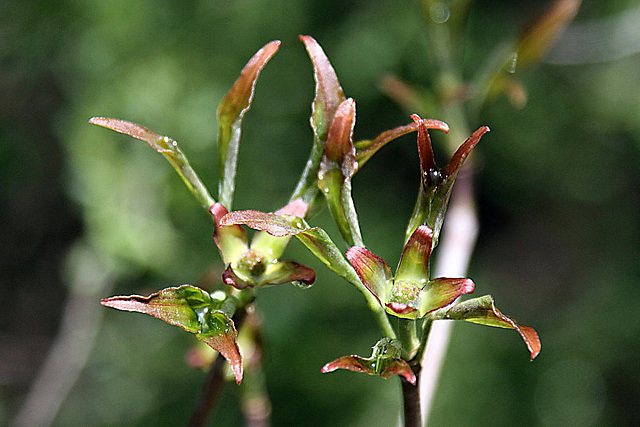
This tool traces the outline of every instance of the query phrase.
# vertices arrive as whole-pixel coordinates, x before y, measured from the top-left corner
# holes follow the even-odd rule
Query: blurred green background
[[[332,61],[347,95],[357,101],[356,138],[369,138],[386,129],[408,123],[410,116],[379,90],[380,77],[390,73],[428,90],[434,69],[422,9],[417,1],[136,0],[3,1],[0,5],[0,226],[2,238],[0,302],[0,425],[12,423],[69,312],[82,319],[68,339],[79,346],[66,364],[84,363],[82,345],[92,343],[84,368],[61,405],[54,425],[183,425],[188,420],[206,373],[188,367],[184,357],[196,339],[151,317],[100,308],[98,299],[115,294],[145,293],[184,283],[206,285],[222,268],[213,243],[211,223],[163,158],[142,143],[86,123],[94,115],[124,118],[176,139],[213,192],[216,177],[215,108],[248,59],[259,47],[276,38],[284,43],[259,80],[253,107],[244,120],[235,208],[273,211],[285,203],[304,165],[312,139],[308,119],[313,92],[312,70],[298,34],[314,35]],[[639,43],[640,14],[636,0],[586,1],[563,40],[542,64],[514,74],[527,87],[528,103],[518,110],[504,97],[483,108],[470,126],[489,125],[493,130],[481,141],[476,185],[481,229],[469,275],[477,284],[476,295],[492,293],[502,311],[537,329],[543,344],[542,354],[532,363],[517,333],[467,324],[456,325],[431,420],[434,426],[510,425],[535,426],[639,425],[640,383],[640,296],[640,55],[632,54]],[[361,296],[293,242],[288,255],[317,269],[318,283],[306,292],[290,285],[259,290],[258,297],[266,343],[268,386],[273,405],[273,425],[395,425],[399,406],[399,382],[345,372],[320,374],[322,364],[346,353],[368,355],[379,334]],[[354,179],[354,196],[367,246],[394,265],[400,254],[405,226],[415,199],[418,166],[414,137],[406,137],[382,150]],[[464,36],[464,76],[470,78],[497,44],[511,38],[549,2],[478,0],[472,4]],[[236,386],[227,386],[212,425],[240,425]],[[334,231],[325,211],[314,221]]]

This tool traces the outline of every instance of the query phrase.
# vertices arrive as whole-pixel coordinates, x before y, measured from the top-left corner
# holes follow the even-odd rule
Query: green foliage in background
[[[281,39],[284,46],[261,75],[252,109],[245,117],[234,208],[270,211],[285,204],[306,159],[313,136],[308,121],[314,84],[307,56],[297,40],[299,34],[313,34],[327,52],[347,93],[358,101],[357,141],[407,122],[408,114],[376,88],[388,73],[428,89],[433,68],[419,2],[131,1],[8,1],[0,5],[0,182],[2,186],[0,221],[4,238],[0,304],[1,352],[16,350],[19,362],[0,354],[0,423],[10,419],[56,331],[70,275],[89,289],[105,274],[119,277],[111,294],[147,293],[180,283],[206,284],[222,272],[212,239],[211,222],[162,158],[150,154],[147,146],[86,124],[92,114],[125,118],[177,139],[205,183],[212,183],[217,170],[216,107],[249,57],[268,40]],[[489,416],[495,425],[633,425],[639,422],[634,406],[640,393],[640,370],[636,363],[640,322],[637,318],[640,246],[640,55],[591,64],[544,64],[514,73],[527,91],[526,105],[519,109],[504,96],[482,110],[472,125],[491,124],[491,138],[481,144],[477,190],[482,232],[469,275],[545,338],[545,350],[534,365],[523,361],[517,336],[468,325],[456,326],[432,418],[433,425],[483,425]],[[292,286],[275,287],[258,295],[266,342],[268,386],[274,408],[273,425],[394,425],[399,405],[397,383],[343,372],[323,376],[319,370],[347,341],[354,353],[367,354],[379,331],[361,328],[372,320],[357,291],[343,283],[294,240],[286,255],[318,271],[317,285],[305,292]],[[194,342],[187,334],[148,317],[107,312],[86,368],[61,409],[57,425],[178,425],[188,418],[205,375],[182,361]],[[413,137],[406,137],[370,161],[353,179],[353,194],[368,246],[392,265],[398,261],[405,221],[413,208],[418,167]],[[474,1],[464,41],[465,77],[481,66],[490,47],[516,36],[519,28],[542,10],[543,3]],[[632,0],[585,2],[575,24],[609,20],[638,11]],[[235,390],[227,386],[215,416],[220,425],[238,425]],[[95,267],[79,276],[72,263],[86,251],[96,255]],[[435,157],[445,159],[444,143],[434,134]],[[336,235],[325,210],[317,222]],[[424,93],[423,102],[436,94]]]

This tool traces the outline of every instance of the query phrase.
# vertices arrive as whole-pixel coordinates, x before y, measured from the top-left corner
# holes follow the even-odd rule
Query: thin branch
[[[421,425],[420,394],[419,396],[420,388],[419,372],[416,372],[417,383],[414,386],[403,377],[401,377],[401,381],[404,413],[404,427],[420,427]]]
[[[16,427],[29,426],[48,426],[53,424],[64,401],[83,369],[93,346],[97,333],[100,328],[103,311],[98,302],[99,296],[109,292],[115,282],[115,275],[94,264],[92,258],[82,258],[79,263],[71,266],[73,277],[70,281],[70,292],[64,307],[59,331],[35,380],[25,400],[11,425]],[[100,277],[89,286],[85,281],[87,272],[93,277]]]

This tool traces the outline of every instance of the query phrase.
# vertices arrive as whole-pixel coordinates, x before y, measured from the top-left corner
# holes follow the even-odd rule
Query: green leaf
[[[501,313],[495,306],[494,299],[490,294],[485,296],[465,301],[457,304],[450,308],[434,313],[433,319],[463,320],[474,323],[490,326],[503,328],[514,329],[519,333],[527,346],[533,359],[538,355],[541,349],[541,344],[538,336],[535,330],[531,327],[520,325],[513,319]]]
[[[316,40],[309,36],[301,35],[300,39],[304,44],[312,63],[314,71],[314,79],[316,83],[315,95],[312,106],[312,113],[310,121],[317,142],[322,142],[326,141],[327,137],[333,118],[338,107],[346,98],[338,80],[336,73],[323,50]]]
[[[310,124],[314,134],[314,143],[307,163],[299,181],[292,195],[291,200],[301,198],[311,206],[318,192],[318,171],[322,157],[324,145],[336,111],[338,107],[346,98],[333,68],[326,55],[317,41],[310,36],[301,35],[300,39],[304,44],[313,65],[315,85],[315,95],[312,104],[312,111],[310,119]]]
[[[205,290],[189,285],[183,285],[179,287],[166,288],[147,297],[136,295],[112,297],[101,300],[102,305],[120,310],[147,314],[195,334],[198,338],[223,355],[231,365],[237,382],[241,382],[243,373],[241,356],[237,342],[237,332],[233,322],[224,310],[231,311],[235,310],[235,304],[227,296],[220,292],[216,293],[221,298],[212,298]]]
[[[174,168],[183,180],[191,192],[196,198],[203,208],[207,210],[215,203],[209,192],[189,163],[186,157],[179,147],[177,142],[168,137],[159,135],[142,126],[122,120],[100,117],[94,117],[89,120],[89,123],[104,127],[146,142],[156,151],[164,156]]]
[[[250,109],[256,83],[261,71],[266,64],[277,51],[280,45],[280,41],[272,41],[259,50],[249,61],[242,70],[241,74],[224,98],[218,108],[217,115],[219,127],[218,144],[220,175],[219,184],[219,200],[227,209],[231,209],[231,205],[235,186],[235,180],[242,120],[245,113]]]
[[[351,246],[356,245],[363,246],[357,215],[351,195],[351,179],[357,169],[358,165],[355,155],[355,148],[352,140],[353,130],[355,123],[355,102],[350,98],[340,104],[336,112],[325,144],[323,157],[320,165],[318,177],[318,186],[325,196],[331,213],[344,239]]]

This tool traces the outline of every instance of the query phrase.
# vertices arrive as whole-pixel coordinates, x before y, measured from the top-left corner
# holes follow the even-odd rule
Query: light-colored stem
[[[461,173],[455,185],[440,242],[437,260],[435,266],[434,277],[465,277],[476,240],[478,232],[478,220],[476,215],[473,195],[472,177],[471,173]],[[428,419],[430,413],[451,334],[452,322],[439,320],[432,323],[427,344],[421,363],[423,367],[420,380],[420,395],[423,425],[427,425]]]
[[[64,401],[85,366],[101,323],[103,311],[97,300],[112,288],[115,277],[113,273],[106,270],[90,270],[101,267],[94,265],[91,258],[83,257],[78,264],[71,267],[75,270],[70,284],[71,290],[67,298],[58,334],[25,400],[11,425],[16,427],[37,426],[48,426],[53,424]],[[93,271],[92,281],[85,275]]]

